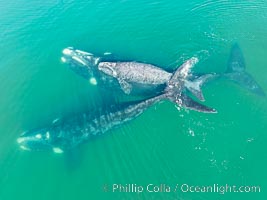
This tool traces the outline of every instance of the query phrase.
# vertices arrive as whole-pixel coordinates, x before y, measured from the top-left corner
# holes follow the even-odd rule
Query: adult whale
[[[70,118],[60,120],[46,127],[36,129],[24,132],[17,140],[20,147],[25,150],[51,150],[57,153],[62,153],[67,150],[71,149],[88,140],[96,136],[107,132],[108,131],[134,119],[143,113],[150,106],[164,99],[167,99],[179,106],[205,113],[216,113],[215,109],[210,108],[195,101],[185,94],[183,92],[185,80],[188,78],[190,69],[193,65],[192,59],[187,61],[181,66],[167,83],[167,85],[163,93],[154,97],[136,102],[131,102],[114,106],[107,110],[100,112],[86,112]]]
[[[111,61],[110,56],[106,56],[98,57],[90,53],[69,47],[63,50],[62,61],[68,63],[71,69],[76,73],[89,81],[91,84],[100,86],[107,89],[118,89],[123,90],[123,92],[127,94],[141,95],[143,96],[148,95],[154,95],[158,94],[162,92],[166,86],[167,81],[168,82],[175,72],[171,73],[166,71],[165,70],[154,65],[140,62],[131,61],[127,62],[121,61]],[[193,80],[189,76],[190,82],[186,80],[184,84],[185,88],[195,95],[199,100],[203,101],[204,99],[203,95],[201,91],[201,85],[212,75],[206,74]],[[198,62],[198,58],[194,57],[191,59],[191,63],[194,65]],[[178,68],[176,71],[180,69]]]

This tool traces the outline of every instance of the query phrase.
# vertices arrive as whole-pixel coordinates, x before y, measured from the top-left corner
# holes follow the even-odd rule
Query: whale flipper
[[[123,79],[118,79],[119,85],[120,83],[121,88],[125,94],[130,94],[130,93],[132,89],[132,85]]]
[[[247,89],[247,90],[260,96],[265,96],[265,94],[261,87],[259,85],[250,74],[245,71],[245,62],[243,54],[238,44],[236,43],[232,46],[230,56],[228,62],[227,70],[224,76],[236,83]]]

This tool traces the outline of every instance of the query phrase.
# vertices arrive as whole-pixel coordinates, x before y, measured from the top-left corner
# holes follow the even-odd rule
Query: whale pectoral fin
[[[129,94],[130,94],[130,93],[132,89],[132,85],[126,81],[122,79],[118,79],[119,85],[120,83],[121,89],[122,89],[124,93]]]

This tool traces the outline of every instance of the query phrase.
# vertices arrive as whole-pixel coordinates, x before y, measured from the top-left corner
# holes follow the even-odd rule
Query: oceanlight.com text
[[[182,184],[168,185],[170,184],[149,184],[145,185],[137,184],[122,184],[116,183],[118,184],[113,184],[109,186],[107,185],[104,186],[103,189],[106,192],[121,193],[141,193],[145,192],[152,193],[168,193],[172,192],[181,193],[217,193],[221,194],[230,193],[259,193],[261,192],[261,188],[262,187],[253,185],[249,186],[241,186],[225,184],[223,185],[218,184],[208,185],[192,185],[184,183]]]

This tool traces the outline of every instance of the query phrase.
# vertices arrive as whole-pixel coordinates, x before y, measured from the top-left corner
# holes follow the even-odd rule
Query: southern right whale
[[[152,105],[164,99],[167,99],[179,106],[205,113],[216,113],[216,110],[208,107],[197,102],[192,99],[183,92],[185,80],[188,78],[190,70],[193,65],[189,60],[181,66],[167,83],[167,85],[163,93],[154,97],[136,102],[129,102],[125,104],[120,104],[108,110],[104,110],[104,112],[87,112],[68,118],[55,121],[49,126],[27,131],[21,134],[17,141],[22,150],[50,150],[56,153],[62,153],[73,148],[82,143],[96,136],[107,132],[108,131],[134,119],[143,113],[148,108]]]

